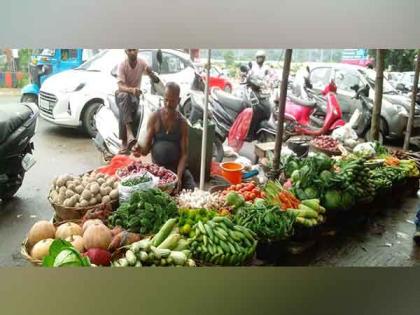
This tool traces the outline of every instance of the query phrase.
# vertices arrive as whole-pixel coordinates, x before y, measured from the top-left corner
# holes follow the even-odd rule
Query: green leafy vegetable
[[[49,256],[44,257],[42,265],[45,267],[67,267],[71,266],[78,267],[87,267],[91,266],[89,259],[87,257],[83,257],[72,245],[72,244],[64,240],[56,239],[52,243],[49,249]]]

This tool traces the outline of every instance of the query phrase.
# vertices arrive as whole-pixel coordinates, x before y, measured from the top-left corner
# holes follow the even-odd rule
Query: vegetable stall
[[[267,251],[277,251],[279,247],[301,240],[314,238],[323,228],[339,225],[340,220],[356,214],[371,215],[375,205],[387,198],[403,197],[408,193],[417,191],[420,174],[419,170],[420,158],[410,153],[390,150],[377,143],[364,143],[362,147],[342,153],[337,152],[338,144],[323,137],[310,142],[316,148],[309,154],[299,157],[295,154],[286,154],[281,157],[282,175],[274,180],[257,181],[255,177],[238,184],[213,187],[208,191],[201,190],[183,191],[177,195],[172,194],[177,181],[175,174],[161,167],[128,159],[123,163],[117,163],[118,157],[107,166],[79,175],[62,175],[52,180],[49,196],[53,216],[52,220],[41,220],[33,225],[22,244],[21,253],[34,265],[50,267],[75,266],[142,267],[199,266],[238,266],[275,263],[268,258]]]

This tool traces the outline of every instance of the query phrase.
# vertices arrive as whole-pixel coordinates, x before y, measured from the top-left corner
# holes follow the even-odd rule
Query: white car
[[[99,106],[104,104],[104,98],[114,94],[117,89],[116,73],[118,64],[126,58],[124,49],[109,49],[101,52],[77,68],[54,75],[47,79],[42,85],[39,95],[39,104],[41,116],[48,121],[61,126],[74,128],[81,127],[93,138],[96,133],[94,116]],[[162,62],[159,66],[157,59],[157,49],[141,49],[138,56],[145,60],[160,77],[166,82],[175,81],[181,86],[181,96],[186,95],[190,90],[194,77],[195,69],[189,55],[181,51],[175,50],[162,50]],[[142,90],[150,90],[150,79],[144,75],[142,82]]]

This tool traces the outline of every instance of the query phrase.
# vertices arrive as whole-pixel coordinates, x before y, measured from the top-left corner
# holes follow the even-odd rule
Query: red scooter
[[[319,107],[319,102],[325,102],[321,97],[316,96],[316,94],[309,89],[305,89],[312,100],[308,101],[303,100],[288,94],[285,111],[285,123],[288,130],[294,130],[296,134],[303,135],[317,136],[331,133],[335,129],[346,124],[342,117],[342,113],[335,94],[337,88],[335,84],[332,80],[322,92],[322,95],[326,97],[326,108],[325,111],[326,114],[321,127],[318,127],[311,125],[311,117]]]

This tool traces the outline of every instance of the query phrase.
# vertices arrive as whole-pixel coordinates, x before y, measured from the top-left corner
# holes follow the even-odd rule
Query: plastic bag
[[[253,115],[253,111],[252,108],[247,108],[242,111],[238,116],[230,129],[228,137],[228,143],[234,150],[238,152],[242,147],[243,143],[246,138],[248,134],[252,119]]]
[[[348,140],[357,140],[358,138],[357,134],[351,126],[352,125],[348,123],[343,126],[336,129],[332,132],[332,137],[337,140],[338,140],[343,143],[347,141]]]
[[[138,191],[148,190],[157,186],[159,182],[159,179],[148,172],[144,171],[139,173],[127,176],[121,179],[120,185],[118,186],[119,192],[119,198],[120,204],[124,202],[128,202],[132,195],[134,193]],[[131,179],[143,176],[145,175],[151,179],[149,181],[132,186],[124,186],[123,183],[128,180]]]
[[[362,155],[367,157],[371,157],[375,156],[376,153],[375,148],[375,144],[371,142],[365,142],[367,143],[363,143],[359,144],[354,148],[353,153]]]
[[[98,172],[112,176],[115,175],[116,171],[121,168],[125,167],[129,165],[134,161],[131,157],[124,155],[117,155],[112,158],[112,159],[108,165],[97,169]]]

